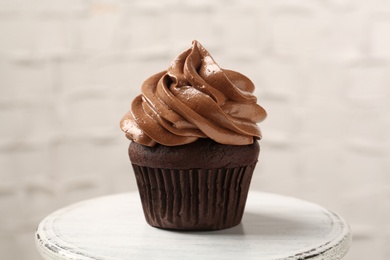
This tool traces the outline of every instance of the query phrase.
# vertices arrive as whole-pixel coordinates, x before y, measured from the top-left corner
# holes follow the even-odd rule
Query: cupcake
[[[166,70],[152,76],[143,83],[141,94],[134,99],[129,110],[121,120],[120,125],[127,138],[131,140],[128,151],[134,172],[146,221],[152,226],[166,229],[185,230],[218,230],[232,227],[241,223],[252,175],[259,157],[261,132],[257,124],[266,118],[266,112],[257,102],[257,98],[253,95],[254,85],[246,76],[234,71],[220,68],[204,47],[198,41],[193,41],[192,47],[177,56]]]

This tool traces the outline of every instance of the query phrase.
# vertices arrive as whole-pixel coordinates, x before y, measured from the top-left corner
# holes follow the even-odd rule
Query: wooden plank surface
[[[242,223],[235,227],[219,231],[187,232],[171,231],[154,228],[150,226],[145,222],[139,198],[138,193],[127,193],[102,197],[74,204],[59,210],[46,217],[38,226],[35,239],[39,251],[44,259],[56,260],[81,259],[211,259],[215,260],[222,259],[341,259],[348,251],[352,238],[348,224],[339,216],[320,206],[299,199],[268,193],[250,191]]]

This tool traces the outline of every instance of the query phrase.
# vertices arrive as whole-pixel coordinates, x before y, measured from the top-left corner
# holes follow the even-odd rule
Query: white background
[[[54,210],[80,200],[102,195],[135,190],[136,186],[127,154],[128,141],[119,128],[119,121],[130,105],[131,100],[139,93],[142,82],[150,75],[166,69],[175,56],[190,46],[193,39],[199,40],[210,52],[220,66],[242,72],[254,81],[259,102],[267,110],[269,117],[260,126],[263,132],[260,160],[250,189],[290,195],[315,202],[340,214],[350,223],[354,236],[353,245],[346,259],[390,259],[390,115],[390,0],[252,0],[131,0],[104,1],[90,0],[0,0],[0,259],[40,259],[34,244],[34,232],[39,221]]]

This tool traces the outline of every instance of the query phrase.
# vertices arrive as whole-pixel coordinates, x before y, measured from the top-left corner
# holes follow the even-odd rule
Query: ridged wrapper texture
[[[146,221],[152,226],[168,229],[193,230],[216,230],[228,228],[238,225],[241,221],[243,214],[253,172],[256,163],[248,166],[232,168],[206,169],[189,169],[185,170],[165,169],[144,167],[133,164],[135,174]]]

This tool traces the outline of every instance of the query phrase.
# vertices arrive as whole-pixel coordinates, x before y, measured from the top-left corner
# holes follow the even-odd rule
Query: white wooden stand
[[[39,225],[35,237],[38,250],[45,259],[55,260],[86,259],[157,259],[161,260],[188,259],[208,259],[212,260],[241,259],[308,259],[312,260],[325,259],[341,259],[348,251],[352,238],[348,224],[339,216],[315,204],[290,197],[251,191],[249,195],[242,223],[235,227],[219,231],[186,232],[164,230],[152,227],[145,222],[138,193],[127,193],[102,197],[74,204],[59,210],[46,217]]]

